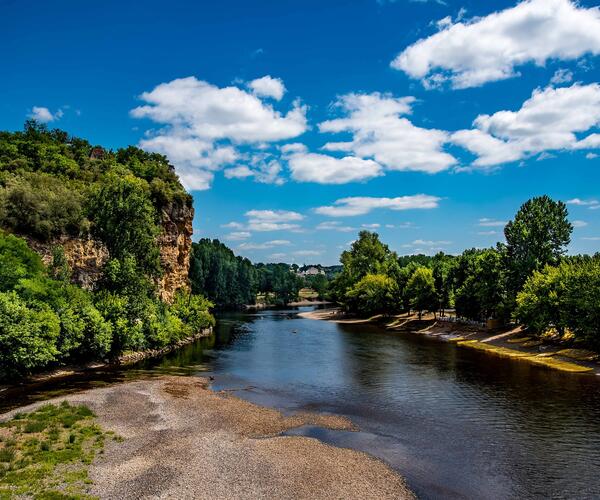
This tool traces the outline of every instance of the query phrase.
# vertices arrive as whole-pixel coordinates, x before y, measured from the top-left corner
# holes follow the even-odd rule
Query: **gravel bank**
[[[275,410],[258,406],[225,393],[216,393],[207,388],[207,380],[194,377],[163,377],[96,389],[58,399],[85,404],[94,410],[101,425],[125,438],[124,442],[108,444],[105,452],[90,468],[90,478],[95,482],[90,493],[104,499],[147,498],[205,499],[246,498],[378,498],[413,498],[402,478],[382,462],[364,453],[330,446],[312,438],[279,436],[282,431],[304,425],[313,425],[342,430],[354,430],[353,424],[343,417],[313,414],[296,414],[288,417]]]

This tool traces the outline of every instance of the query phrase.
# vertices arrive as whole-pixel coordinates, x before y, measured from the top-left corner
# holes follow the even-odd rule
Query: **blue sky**
[[[597,1],[542,0],[514,1],[282,1],[158,2],[0,1],[0,40],[4,49],[0,87],[0,128],[16,131],[30,115],[112,149],[132,143],[167,154],[195,197],[194,237],[217,237],[251,260],[333,264],[362,227],[378,230],[383,240],[400,253],[447,251],[455,254],[471,246],[484,247],[502,239],[502,226],[530,196],[545,194],[566,201],[575,226],[570,251],[593,252],[600,250],[600,14]]]

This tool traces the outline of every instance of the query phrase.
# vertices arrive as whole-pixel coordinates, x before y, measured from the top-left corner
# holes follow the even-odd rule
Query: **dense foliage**
[[[59,130],[50,130],[32,121],[27,123],[23,132],[0,132],[0,228],[9,232],[0,232],[0,377],[14,376],[69,362],[79,362],[116,356],[124,351],[162,347],[176,342],[212,324],[214,320],[209,312],[210,303],[202,297],[180,292],[172,305],[165,304],[157,297],[156,282],[162,272],[157,237],[160,231],[161,211],[169,203],[191,204],[191,197],[186,193],[165,157],[130,147],[112,153]],[[70,283],[71,272],[60,243],[63,237],[91,237],[103,243],[109,254],[93,292]],[[53,246],[53,261],[47,268],[25,240],[15,235]]]
[[[564,338],[572,338],[600,348],[600,256],[565,257],[572,229],[565,205],[542,196],[526,202],[505,228],[506,244],[499,244],[494,248],[465,250],[461,255],[455,256],[439,253],[432,257],[424,255],[398,256],[380,241],[377,234],[363,231],[348,251],[343,252],[340,259],[343,265],[342,272],[333,280],[332,295],[350,311],[365,315],[377,313],[390,314],[410,311],[442,313],[448,308],[454,308],[458,317],[481,322],[491,319],[502,321],[516,320],[536,334],[553,332]]]
[[[256,304],[258,295],[267,303],[283,305],[298,299],[298,292],[305,285],[311,285],[312,281],[306,282],[297,276],[296,272],[286,264],[252,264],[248,259],[235,255],[232,250],[217,240],[202,239],[197,243],[193,243],[190,272],[190,277],[193,292],[205,295],[219,308],[233,308],[249,304]],[[323,294],[326,287],[320,280],[316,280],[316,285]]]

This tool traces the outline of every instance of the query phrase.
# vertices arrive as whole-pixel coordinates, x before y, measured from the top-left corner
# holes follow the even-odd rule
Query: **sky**
[[[502,227],[528,198],[544,194],[566,202],[574,228],[570,253],[593,253],[600,250],[600,11],[598,0],[573,2],[569,0],[486,1],[466,0],[195,1],[104,2],[0,0],[0,40],[3,50],[0,78],[0,130],[20,130],[29,116],[110,149],[135,144],[147,150],[166,154],[195,200],[194,238],[217,238],[252,261],[335,264],[361,229],[374,230],[397,253],[459,253],[469,247],[487,247],[503,240]]]

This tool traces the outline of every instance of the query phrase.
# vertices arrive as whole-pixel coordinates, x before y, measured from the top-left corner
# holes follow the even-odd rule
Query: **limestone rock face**
[[[161,221],[162,229],[158,241],[163,274],[158,282],[158,288],[161,299],[167,302],[172,302],[176,291],[180,289],[189,291],[190,286],[188,277],[192,244],[193,221],[194,211],[191,205],[176,203],[172,203],[163,208],[161,215]]]
[[[40,242],[34,239],[27,238],[29,246],[39,254],[46,265],[52,264],[52,251],[55,246],[62,246],[69,266],[72,272],[71,281],[87,289],[91,289],[100,277],[102,267],[109,258],[108,250],[103,243],[91,238],[75,238],[63,237],[48,243],[46,242]]]
[[[191,205],[174,202],[164,207],[161,212],[161,232],[157,240],[160,250],[160,255],[163,274],[157,281],[158,292],[161,299],[171,303],[178,289],[190,290],[188,275],[190,265],[192,226],[194,211]],[[46,265],[52,263],[52,249],[58,245],[62,246],[69,266],[72,272],[71,281],[87,289],[92,289],[100,277],[102,268],[109,257],[108,251],[103,243],[92,238],[75,238],[63,237],[51,242],[40,242],[34,239],[26,238],[31,248],[39,254]]]

